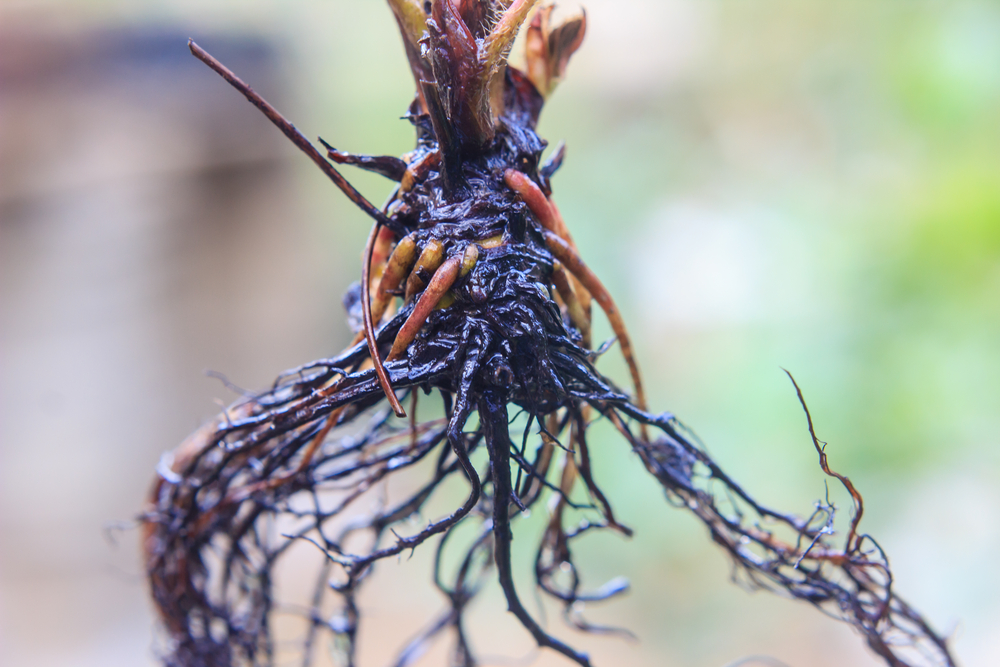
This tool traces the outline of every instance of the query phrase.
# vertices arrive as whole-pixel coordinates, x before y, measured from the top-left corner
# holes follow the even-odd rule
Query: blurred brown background
[[[982,1],[587,0],[589,36],[541,120],[542,135],[569,144],[566,164],[555,180],[556,197],[587,259],[608,284],[632,325],[655,408],[673,411],[699,432],[719,461],[764,501],[804,513],[825,490],[784,366],[801,381],[835,467],[851,475],[867,497],[866,525],[891,555],[900,590],[943,631],[955,631],[955,651],[966,666],[1000,664],[1000,329],[1000,4]],[[0,9],[0,664],[68,667],[153,664],[154,619],[146,599],[133,530],[106,530],[136,515],[158,458],[234,396],[203,371],[212,368],[247,388],[264,386],[280,370],[336,351],[347,341],[339,295],[356,276],[367,222],[260,114],[186,52],[192,36],[265,95],[302,129],[348,151],[399,154],[413,145],[410,127],[399,119],[413,91],[391,15],[381,0],[229,1],[2,0]],[[622,443],[610,436],[601,449],[599,478],[637,536],[627,543],[609,535],[581,543],[580,557],[593,585],[623,573],[635,584],[630,595],[594,610],[593,617],[635,629],[641,641],[579,637],[553,616],[548,627],[591,651],[598,665],[717,667],[751,655],[769,655],[794,667],[876,665],[852,632],[804,606],[729,585],[727,564],[697,524],[669,506]],[[428,585],[427,560],[420,554],[411,561],[385,564],[364,601],[370,617],[364,664],[383,664],[440,604]],[[526,635],[504,615],[497,590],[476,606],[475,646],[498,665],[533,654]],[[352,171],[348,176],[376,203],[390,190],[378,177]],[[601,367],[622,378],[620,363],[608,354]],[[565,664],[547,653],[536,664]]]

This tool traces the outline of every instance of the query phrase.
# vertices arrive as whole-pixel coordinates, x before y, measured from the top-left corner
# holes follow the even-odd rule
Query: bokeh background
[[[1000,665],[1000,164],[1000,4],[991,1],[587,0],[589,36],[540,122],[543,136],[568,143],[567,161],[554,182],[556,196],[586,258],[608,284],[631,325],[654,407],[673,411],[699,432],[719,461],[763,501],[806,513],[825,488],[793,390],[780,368],[792,370],[805,392],[834,466],[854,479],[868,500],[865,525],[888,551],[902,592],[953,640],[963,665]],[[282,369],[337,351],[349,340],[339,296],[356,276],[368,221],[250,106],[186,52],[192,36],[262,92],[306,132],[349,151],[398,154],[412,146],[411,128],[398,119],[410,100],[412,86],[389,10],[378,0],[1,0],[0,37],[0,665],[69,667],[152,664],[155,621],[146,598],[132,520],[160,456],[234,396],[204,370],[222,371],[238,386],[263,387]],[[580,637],[550,614],[549,627],[591,651],[598,665],[721,667],[751,656],[770,656],[792,667],[876,665],[851,630],[804,606],[731,586],[728,564],[693,520],[671,507],[619,440],[598,442],[598,478],[638,536],[629,541],[602,535],[577,549],[593,584],[623,573],[635,584],[629,596],[594,610],[594,618],[633,628],[640,641]],[[373,623],[366,631],[364,665],[383,664],[439,605],[421,556],[385,564],[363,601]],[[493,664],[566,664],[554,655],[533,653],[528,636],[505,615],[495,587],[476,605],[474,642]],[[390,190],[378,176],[347,174],[375,202]],[[604,371],[625,379],[613,354],[602,360]],[[520,541],[524,566],[534,536]],[[443,648],[422,664],[442,664]]]

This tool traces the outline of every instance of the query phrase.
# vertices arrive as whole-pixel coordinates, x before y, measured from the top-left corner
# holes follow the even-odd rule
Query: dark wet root
[[[529,77],[501,64],[530,2],[435,2],[432,23],[418,2],[391,0],[420,90],[408,116],[418,132],[410,162],[329,151],[332,161],[371,168],[400,182],[384,211],[376,210],[295,127],[214,58],[192,44],[193,52],[246,96],[376,223],[366,252],[359,306],[366,339],[341,354],[283,373],[270,390],[243,399],[189,438],[162,462],[143,519],[143,547],[152,596],[164,626],[163,662],[170,667],[217,667],[312,663],[331,645],[338,664],[354,667],[360,615],[356,596],[377,562],[437,542],[433,580],[445,600],[444,609],[398,656],[394,667],[412,666],[430,643],[446,633],[454,636],[453,664],[468,667],[478,664],[466,623],[468,605],[495,572],[510,611],[539,645],[586,667],[590,659],[545,629],[522,605],[511,563],[512,523],[522,511],[548,512],[534,561],[535,587],[562,607],[568,625],[583,632],[625,632],[588,623],[581,610],[627,590],[620,579],[590,590],[572,559],[576,537],[602,529],[632,534],[618,519],[591,463],[587,434],[597,420],[611,423],[663,488],[669,503],[693,513],[732,559],[735,577],[749,588],[765,589],[805,601],[856,628],[890,667],[953,667],[946,642],[895,592],[887,558],[873,538],[858,531],[864,501],[848,478],[832,470],[808,420],[823,472],[842,483],[854,503],[849,529],[841,544],[834,531],[835,507],[826,499],[804,518],[767,509],[741,488],[671,416],[646,413],[638,370],[621,315],[606,289],[582,261],[551,199],[549,178],[561,156],[539,168],[544,142],[533,132],[542,103],[583,34],[582,16],[552,29],[545,14],[531,22],[535,66]],[[595,370],[590,338],[591,297],[607,315],[634,379],[634,400]],[[317,561],[311,594],[304,600],[278,599],[278,582],[292,550],[310,550]],[[453,478],[468,494],[460,506],[428,522],[438,490]],[[301,636],[279,642],[273,627],[277,613],[302,619]],[[416,415],[419,393],[440,397],[440,418],[422,421]],[[409,469],[420,484],[401,493],[391,482]],[[403,296],[398,314],[384,322],[386,299]],[[399,416],[408,401],[407,420],[391,417],[386,397]],[[375,255],[383,278],[372,284]]]
[[[891,571],[880,546],[853,523],[843,545],[835,542],[833,504],[824,500],[805,518],[764,508],[723,471],[671,415],[653,416],[603,390],[570,398],[544,414],[524,406],[527,421],[512,440],[508,397],[502,389],[478,385],[492,340],[473,331],[455,355],[463,364],[429,369],[421,376],[404,374],[398,362],[386,366],[404,402],[449,373],[455,380],[453,389],[438,389],[444,417],[426,422],[392,419],[372,370],[357,370],[361,360],[350,355],[315,363],[283,376],[273,389],[237,405],[205,433],[185,469],[159,479],[144,523],[147,567],[155,601],[168,631],[163,663],[172,666],[270,665],[293,654],[301,665],[312,665],[320,646],[336,645],[341,664],[355,666],[359,589],[377,561],[437,541],[433,580],[445,599],[444,611],[403,648],[394,666],[412,665],[430,643],[446,633],[454,637],[453,665],[476,666],[475,653],[464,620],[468,604],[495,571],[510,610],[540,646],[556,650],[578,665],[590,665],[589,658],[542,628],[520,602],[510,562],[512,523],[521,510],[544,511],[543,499],[555,496],[535,560],[536,587],[563,606],[568,623],[585,632],[627,632],[588,624],[579,610],[623,592],[628,585],[616,580],[594,591],[583,588],[570,546],[580,534],[607,529],[631,533],[617,521],[590,468],[586,433],[595,420],[610,420],[662,487],[670,503],[694,513],[734,562],[734,577],[749,588],[770,590],[808,603],[856,628],[890,666],[955,665],[945,641],[894,591]],[[274,572],[293,545],[307,541],[319,558],[312,597],[295,607],[274,598]],[[420,515],[439,487],[456,474],[471,491],[463,506],[415,531],[401,525]],[[375,491],[394,474],[416,466],[427,479],[416,491],[391,503],[372,501]],[[300,642],[279,650],[272,635],[271,618],[275,612],[298,614],[305,623]],[[296,474],[304,450],[323,428],[330,413],[338,419],[307,466]],[[445,549],[464,549],[455,569],[442,566]],[[474,539],[455,538],[455,528],[467,522],[476,526]],[[469,458],[485,448],[489,469],[477,470]],[[637,434],[644,423],[656,433],[648,442]],[[856,517],[860,515],[860,494],[853,490]]]

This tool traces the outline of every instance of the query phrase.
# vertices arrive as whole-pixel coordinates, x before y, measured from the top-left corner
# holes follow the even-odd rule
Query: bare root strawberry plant
[[[299,664],[311,665],[322,646],[333,646],[338,662],[354,667],[361,614],[356,596],[380,560],[418,549],[436,549],[433,581],[446,601],[444,610],[398,654],[397,667],[413,664],[427,643],[446,633],[454,638],[453,665],[476,666],[475,630],[466,623],[466,608],[490,576],[496,576],[510,611],[539,645],[586,667],[590,658],[542,627],[522,603],[511,564],[511,542],[518,514],[531,510],[548,512],[534,561],[534,586],[563,606],[567,623],[581,631],[605,631],[584,618],[580,604],[605,600],[626,590],[620,583],[593,590],[584,588],[572,554],[577,537],[597,531],[632,532],[616,516],[591,461],[591,425],[606,420],[620,436],[622,456],[634,453],[663,489],[669,504],[694,514],[731,558],[741,582],[805,602],[854,627],[876,654],[892,667],[955,665],[945,641],[896,592],[886,554],[861,528],[863,498],[848,478],[831,469],[809,418],[808,425],[823,471],[845,487],[853,502],[850,524],[842,538],[834,530],[835,507],[826,500],[801,517],[763,506],[716,462],[672,414],[649,412],[629,333],[612,297],[581,257],[552,196],[552,178],[564,158],[561,145],[542,160],[546,142],[534,132],[539,115],[585,35],[584,13],[554,26],[551,5],[536,10],[532,0],[389,0],[417,87],[407,117],[416,132],[416,148],[401,158],[347,154],[324,143],[325,155],[238,77],[193,42],[190,50],[254,104],[373,220],[351,316],[359,325],[354,343],[341,353],[283,372],[268,390],[245,396],[183,442],[160,466],[143,518],[143,545],[152,596],[166,631],[163,662],[178,667],[275,664],[272,614],[283,607],[274,587],[275,574],[292,546],[307,541],[321,555],[300,641],[294,650]],[[607,317],[631,375],[630,393],[596,370],[595,361],[610,345],[593,346],[590,321],[597,308]],[[398,184],[384,207],[372,206],[336,169],[346,164],[377,172]],[[370,490],[409,470],[426,475],[413,493],[392,502],[362,503]],[[406,529],[444,485],[465,486],[466,499],[450,513]],[[506,62],[514,38],[525,23],[526,67],[522,72]],[[418,420],[418,399],[437,401],[442,418]],[[444,551],[458,552],[457,567],[444,567]],[[474,527],[474,538],[455,536],[462,525]]]

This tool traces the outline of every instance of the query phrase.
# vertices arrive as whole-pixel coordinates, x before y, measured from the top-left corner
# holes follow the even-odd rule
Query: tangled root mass
[[[582,603],[600,601],[626,590],[618,581],[595,591],[583,590],[571,547],[580,535],[603,530],[632,533],[619,523],[592,470],[588,433],[597,421],[608,421],[659,484],[670,503],[695,515],[732,559],[735,576],[748,587],[766,589],[803,601],[853,626],[888,666],[955,665],[945,641],[895,591],[887,558],[875,540],[859,531],[863,500],[849,480],[829,468],[822,444],[808,425],[824,471],[844,485],[854,502],[850,529],[841,541],[833,531],[835,507],[827,500],[803,518],[769,509],[756,502],[671,415],[647,412],[634,365],[635,395],[631,396],[598,371],[588,337],[591,297],[611,316],[624,353],[632,355],[612,302],[578,257],[550,199],[550,179],[562,157],[541,164],[545,143],[533,131],[542,103],[583,33],[579,24],[551,28],[544,9],[529,27],[531,78],[505,65],[496,68],[486,47],[464,56],[462,26],[481,45],[522,17],[524,2],[434,2],[429,16],[419,3],[391,0],[419,87],[408,117],[417,130],[417,149],[403,158],[353,156],[330,149],[330,159],[378,171],[401,184],[381,212],[363,200],[288,122],[197,46],[191,48],[269,115],[298,145],[325,164],[324,171],[376,220],[366,259],[366,283],[355,291],[353,320],[371,322],[344,353],[282,373],[269,390],[246,396],[190,437],[162,463],[144,517],[144,551],[152,595],[167,633],[162,661],[172,667],[270,665],[288,653],[273,640],[273,613],[290,610],[276,597],[275,572],[293,546],[309,541],[319,557],[311,601],[296,612],[304,621],[304,632],[292,651],[305,666],[329,643],[341,664],[354,666],[359,623],[358,591],[379,561],[432,543],[437,551],[432,578],[447,606],[399,655],[396,666],[413,664],[429,641],[450,630],[454,637],[453,665],[477,665],[465,618],[468,604],[494,571],[510,610],[539,644],[587,667],[590,658],[544,630],[520,602],[510,559],[514,519],[527,510],[549,512],[533,566],[537,589],[562,604],[568,624],[587,632],[612,631],[589,623],[581,614]],[[452,513],[411,527],[445,483],[464,485],[469,495]],[[391,502],[372,502],[370,491],[410,468],[426,476],[413,492]],[[423,422],[415,418],[418,395],[439,396],[443,417]],[[411,405],[408,419],[395,418],[385,402],[389,392],[398,403]],[[445,548],[461,551],[455,569],[441,565]],[[453,537],[461,525],[475,525],[473,539]],[[383,302],[404,297],[396,313]],[[466,57],[482,70],[459,67]]]

